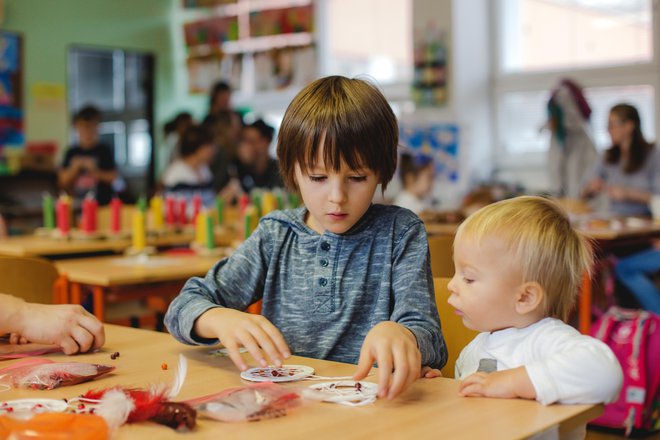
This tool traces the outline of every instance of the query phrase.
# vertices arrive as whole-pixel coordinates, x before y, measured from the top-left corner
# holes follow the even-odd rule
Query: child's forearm
[[[12,332],[20,332],[28,305],[24,300],[14,297],[10,295],[0,294],[0,334]]]
[[[221,320],[222,320],[223,314],[228,310],[220,307],[216,307],[208,310],[198,317],[193,326],[193,332],[196,337],[202,339],[218,339],[217,331],[215,329],[214,324]]]
[[[511,383],[514,391],[517,396],[521,398],[530,399],[536,399],[536,391],[530,378],[524,366],[509,370],[511,373]]]

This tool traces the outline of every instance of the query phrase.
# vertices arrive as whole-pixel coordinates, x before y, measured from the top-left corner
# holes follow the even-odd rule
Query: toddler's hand
[[[471,375],[459,383],[459,395],[470,397],[518,398],[535,399],[536,393],[524,367],[519,367],[514,369],[493,372],[491,373],[478,372]]]
[[[194,332],[199,336],[205,338],[218,338],[227,349],[229,356],[236,366],[242,371],[248,369],[239,351],[239,347],[245,347],[255,360],[263,367],[268,365],[263,353],[265,352],[273,364],[278,367],[282,365],[282,359],[288,359],[291,355],[288,346],[279,330],[267,319],[260,315],[250,314],[227,308],[213,308],[202,314],[197,320],[194,326]]]
[[[435,369],[428,366],[423,366],[420,373],[420,378],[431,378],[442,377],[442,373],[439,369]]]
[[[389,321],[384,321],[373,327],[367,335],[363,343],[356,372],[353,376],[354,380],[360,380],[367,376],[375,361],[378,365],[379,384],[378,391],[378,397],[392,399],[402,392],[411,384],[420,377],[421,365],[421,354],[417,346],[416,338],[412,332],[402,325]]]

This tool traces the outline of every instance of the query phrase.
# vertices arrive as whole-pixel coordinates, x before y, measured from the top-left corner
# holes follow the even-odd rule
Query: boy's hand
[[[18,343],[19,340],[45,344],[54,344],[60,346],[65,354],[73,354],[101,348],[105,341],[104,329],[101,322],[79,305],[48,305],[29,303],[24,303],[21,315],[20,331],[16,332],[13,340]]]
[[[490,373],[478,372],[469,376],[459,383],[459,395],[470,397],[518,398],[532,399],[536,399],[536,393],[534,388],[524,367],[520,367],[512,369],[494,372]]]
[[[378,397],[392,399],[402,392],[420,376],[421,366],[421,354],[417,346],[416,338],[410,330],[399,324],[389,321],[384,321],[373,327],[367,335],[363,343],[356,372],[353,376],[354,380],[361,380],[367,376],[375,361],[378,365],[379,384],[378,391]]]
[[[282,359],[288,359],[291,355],[288,346],[279,330],[263,316],[246,313],[226,308],[213,308],[202,314],[194,324],[194,333],[200,337],[209,339],[216,338],[226,347],[232,361],[242,371],[248,369],[239,351],[239,347],[245,347],[252,356],[263,368],[268,365],[263,353],[265,352],[273,364],[278,367],[282,365]]]

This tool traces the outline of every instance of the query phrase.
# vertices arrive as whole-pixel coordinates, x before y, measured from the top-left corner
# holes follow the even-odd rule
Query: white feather
[[[167,400],[173,400],[179,393],[181,389],[186,378],[187,372],[187,358],[183,354],[179,354],[179,359],[178,366],[174,381],[170,390],[167,396]]]
[[[132,399],[121,390],[117,389],[113,389],[104,394],[96,411],[96,413],[104,418],[108,424],[111,430],[117,429],[126,422],[130,413],[134,410],[135,405]]]

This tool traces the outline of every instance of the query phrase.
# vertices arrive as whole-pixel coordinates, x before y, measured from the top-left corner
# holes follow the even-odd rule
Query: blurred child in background
[[[195,123],[190,112],[180,112],[175,117],[175,118],[165,124],[164,128],[165,140],[165,149],[161,156],[161,161],[162,169],[180,157],[180,152],[179,143],[181,138],[187,129]]]
[[[100,142],[98,129],[101,121],[101,113],[95,106],[85,106],[74,115],[73,123],[79,142],[68,150],[58,174],[58,181],[61,188],[71,194],[78,203],[92,190],[95,194],[99,205],[105,205],[109,203],[113,194],[113,184],[119,176],[116,166],[112,149]]]
[[[283,188],[284,185],[279,170],[278,161],[269,154],[270,147],[274,134],[275,129],[260,119],[243,128],[240,141],[237,150],[237,156],[229,165],[228,173],[230,180],[221,192],[224,199],[231,200],[242,192],[249,193],[256,188],[271,190],[275,188]]]
[[[406,208],[417,214],[432,208],[432,202],[430,195],[433,187],[434,177],[434,165],[431,157],[423,154],[418,154],[402,153],[400,161],[400,176],[403,188],[394,201],[394,205]]]
[[[172,194],[176,196],[183,197],[190,200],[196,194],[201,194],[205,207],[213,204],[215,193],[213,189],[213,177],[209,165],[215,152],[212,135],[206,128],[193,125],[185,131],[180,141],[180,153],[181,157],[170,164],[163,175],[162,179],[166,194]]]

